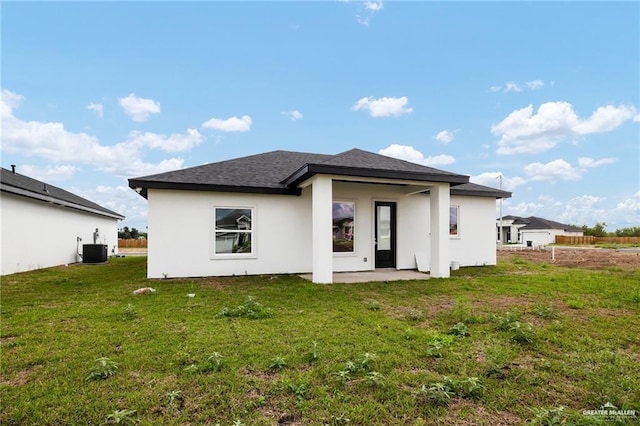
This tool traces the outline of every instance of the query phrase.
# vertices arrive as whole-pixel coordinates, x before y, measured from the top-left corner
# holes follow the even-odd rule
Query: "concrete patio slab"
[[[408,280],[425,280],[430,278],[429,274],[423,273],[416,270],[377,269],[374,271],[350,272],[341,272],[333,273],[333,283],[354,283],[377,282],[399,281]],[[312,274],[301,274],[300,277],[312,281]]]

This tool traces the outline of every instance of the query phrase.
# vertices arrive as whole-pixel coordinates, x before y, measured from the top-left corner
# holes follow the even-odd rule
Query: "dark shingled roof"
[[[134,189],[139,188],[142,196],[146,197],[147,188],[260,193],[299,195],[301,190],[296,185],[317,174],[329,174],[345,176],[387,178],[431,182],[447,182],[452,185],[467,184],[468,176],[453,173],[357,149],[353,149],[336,155],[331,155],[284,151],[275,151],[153,175],[129,179],[129,186]]]
[[[502,190],[469,182],[469,183],[459,185],[451,188],[451,195],[468,195],[489,197],[500,198],[510,198],[513,193],[506,191]]]
[[[519,229],[529,230],[546,229],[560,229],[565,231],[574,232],[578,232],[583,230],[577,227],[542,218],[533,216],[527,217],[526,218],[517,216],[506,216],[502,219],[514,220],[513,224],[526,224]]]
[[[93,202],[60,188],[26,176],[1,168],[0,183],[0,190],[9,193],[59,205],[103,216],[112,217],[118,219],[124,219],[124,216],[120,214],[105,208]]]

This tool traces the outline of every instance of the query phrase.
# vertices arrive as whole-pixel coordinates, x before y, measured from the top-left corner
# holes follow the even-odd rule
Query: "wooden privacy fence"
[[[147,248],[147,240],[145,239],[118,239],[118,247],[121,248]]]
[[[605,237],[583,236],[562,236],[558,235],[555,238],[555,244],[578,245],[601,244],[640,244],[640,237]]]

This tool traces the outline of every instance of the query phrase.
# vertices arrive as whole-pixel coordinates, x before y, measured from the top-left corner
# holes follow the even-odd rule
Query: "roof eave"
[[[353,167],[318,164],[305,164],[284,180],[280,182],[290,187],[296,186],[302,182],[317,174],[322,174],[346,176],[393,179],[432,182],[438,182],[449,183],[453,186],[469,182],[469,177],[464,175],[450,174],[443,175],[418,172],[391,170],[373,169]]]
[[[459,190],[454,187],[451,190],[451,195],[467,196],[471,196],[490,197],[500,199],[511,198],[512,194],[511,192],[503,191],[495,190],[497,191],[486,191],[464,190]]]
[[[266,187],[243,186],[208,184],[187,183],[177,182],[148,181],[137,179],[129,179],[129,187],[133,189],[146,199],[148,196],[148,189],[158,189],[181,190],[196,191],[219,192],[251,193],[262,194],[285,195],[292,195],[297,196],[301,194],[301,190],[297,188],[290,188],[284,187],[280,188]]]
[[[96,209],[67,201],[48,195],[39,194],[24,189],[2,184],[0,190],[2,191],[29,198],[45,202],[56,205],[90,213],[119,220],[124,220],[125,216],[115,212]]]

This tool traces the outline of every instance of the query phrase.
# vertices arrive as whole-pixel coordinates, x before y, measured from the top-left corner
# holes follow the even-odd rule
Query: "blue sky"
[[[75,192],[127,216],[120,226],[146,228],[146,201],[126,186],[129,178],[279,149],[335,154],[356,147],[471,176],[472,181],[497,188],[502,183],[514,196],[504,202],[504,214],[533,215],[577,225],[606,222],[608,230],[640,224],[640,2],[560,3],[339,1],[335,2],[197,2],[1,3],[2,167],[17,164],[17,171]]]

